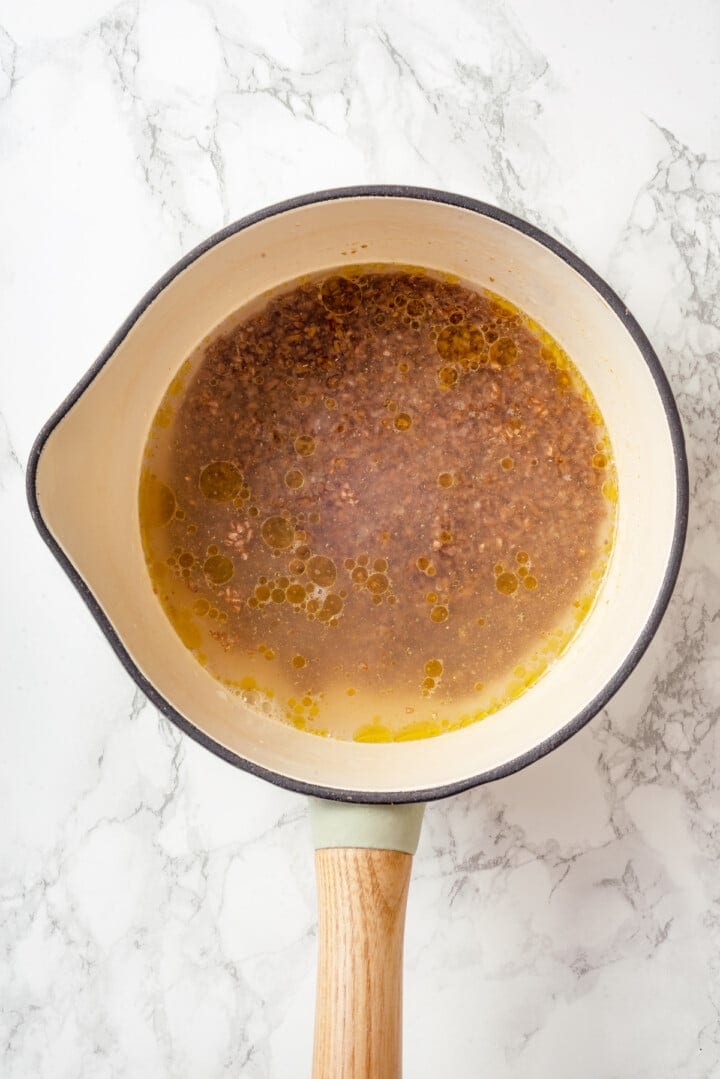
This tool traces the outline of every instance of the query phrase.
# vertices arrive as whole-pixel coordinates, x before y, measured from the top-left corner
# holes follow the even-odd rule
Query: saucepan
[[[516,772],[563,743],[605,705],[642,656],[658,626],[676,579],[685,536],[688,508],[687,464],[679,415],[661,365],[637,323],[614,292],[575,255],[537,228],[494,207],[443,192],[402,187],[365,187],[320,192],[267,208],[220,231],[176,264],[145,296],[77,387],[43,428],[32,451],[27,481],[31,511],[43,537],[89,607],[127,671],[152,702],[180,729],[231,764],[311,797],[319,891],[319,952],[314,1072],[316,1079],[400,1076],[402,939],[409,874],[425,803]],[[144,443],[161,397],[185,357],[233,311],[275,286],[307,274],[359,261],[420,266],[448,273],[504,296],[547,329],[575,361],[600,406],[613,444],[619,491],[616,536],[607,575],[584,627],[558,661],[524,694],[479,723],[427,740],[374,744],[318,738],[252,712],[210,676],[181,643],[153,593],[140,542],[138,487]]]

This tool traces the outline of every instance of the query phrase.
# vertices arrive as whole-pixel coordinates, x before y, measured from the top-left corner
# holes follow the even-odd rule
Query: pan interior
[[[314,735],[379,742],[437,736],[482,721],[530,688],[567,646],[590,610],[609,559],[617,489],[609,441],[596,403],[574,365],[555,341],[506,301],[418,268],[355,266],[300,280],[231,316],[180,368],[159,406],[148,439],[140,488],[140,523],[148,566],[157,596],[182,640],[207,670],[266,722],[268,715]]]
[[[242,762],[297,786],[312,785],[374,797],[411,797],[414,791],[438,792],[502,768],[545,743],[552,743],[604,688],[637,647],[660,592],[672,548],[676,513],[676,461],[662,397],[642,352],[621,319],[586,278],[546,246],[503,221],[458,205],[409,197],[354,196],[293,207],[244,227],[210,248],[164,286],[116,345],[110,358],[49,435],[37,464],[37,501],[47,527],[93,595],[131,659],[145,678],[198,735]],[[147,430],[182,357],[190,354],[231,312],[285,281],[357,261],[360,249],[367,262],[422,266],[453,275],[505,297],[547,329],[576,363],[604,415],[614,453],[620,495],[613,557],[600,595],[581,632],[559,662],[525,694],[482,722],[436,739],[378,745],[309,737],[306,733],[278,723],[264,724],[200,666],[181,642],[154,598],[143,555],[137,509],[137,491]]]

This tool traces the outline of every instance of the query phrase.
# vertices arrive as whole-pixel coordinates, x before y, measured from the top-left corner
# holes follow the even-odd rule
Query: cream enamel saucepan
[[[625,306],[603,281],[567,249],[534,227],[492,207],[447,193],[401,187],[330,190],[273,206],[228,227],[182,259],[147,293],[85,377],[42,430],[32,451],[27,482],[31,511],[43,537],[81,594],[132,678],[161,711],[186,733],[233,765],[312,797],[319,893],[320,943],[314,1073],[316,1079],[397,1077],[400,1073],[402,938],[409,875],[424,803],[515,772],[564,742],[604,706],[636,664],[656,631],[676,579],[686,530],[688,503],[687,469],[681,426],[670,388],[652,348]],[[553,667],[528,692],[482,722],[430,740],[368,745],[318,738],[250,712],[205,671],[182,644],[153,594],[140,541],[137,491],[143,448],[158,403],[182,361],[231,312],[278,283],[353,261],[362,243],[362,262],[420,265],[448,272],[507,297],[553,334],[579,367],[603,412],[614,449],[619,489],[617,536],[607,576],[579,635]]]

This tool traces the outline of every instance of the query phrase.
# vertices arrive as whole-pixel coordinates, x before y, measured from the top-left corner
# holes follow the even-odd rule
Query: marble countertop
[[[37,534],[26,510],[22,476],[33,437],[145,290],[183,253],[217,228],[265,204],[315,189],[355,183],[396,182],[440,187],[480,197],[534,221],[575,249],[623,296],[653,341],[676,391],[689,443],[693,505],[686,559],[670,610],[650,651],[612,705],[562,748],[522,774],[429,808],[414,870],[406,942],[405,1055],[408,1078],[649,1079],[720,1076],[720,816],[717,721],[720,710],[720,65],[720,10],[714,0],[572,4],[559,0],[448,0],[444,3],[187,0],[3,1],[0,19],[0,551],[2,555],[0,782],[0,1070],[6,1079],[292,1077],[309,1074],[317,933],[313,865],[304,799],[237,772],[176,732],[136,690]]]

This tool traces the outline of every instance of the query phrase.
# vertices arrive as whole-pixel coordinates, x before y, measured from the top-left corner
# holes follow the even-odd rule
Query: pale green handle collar
[[[312,832],[315,849],[328,848],[363,848],[399,851],[414,854],[417,848],[425,806],[421,803],[391,805],[387,804],[374,805],[347,803],[310,797],[309,801]]]

